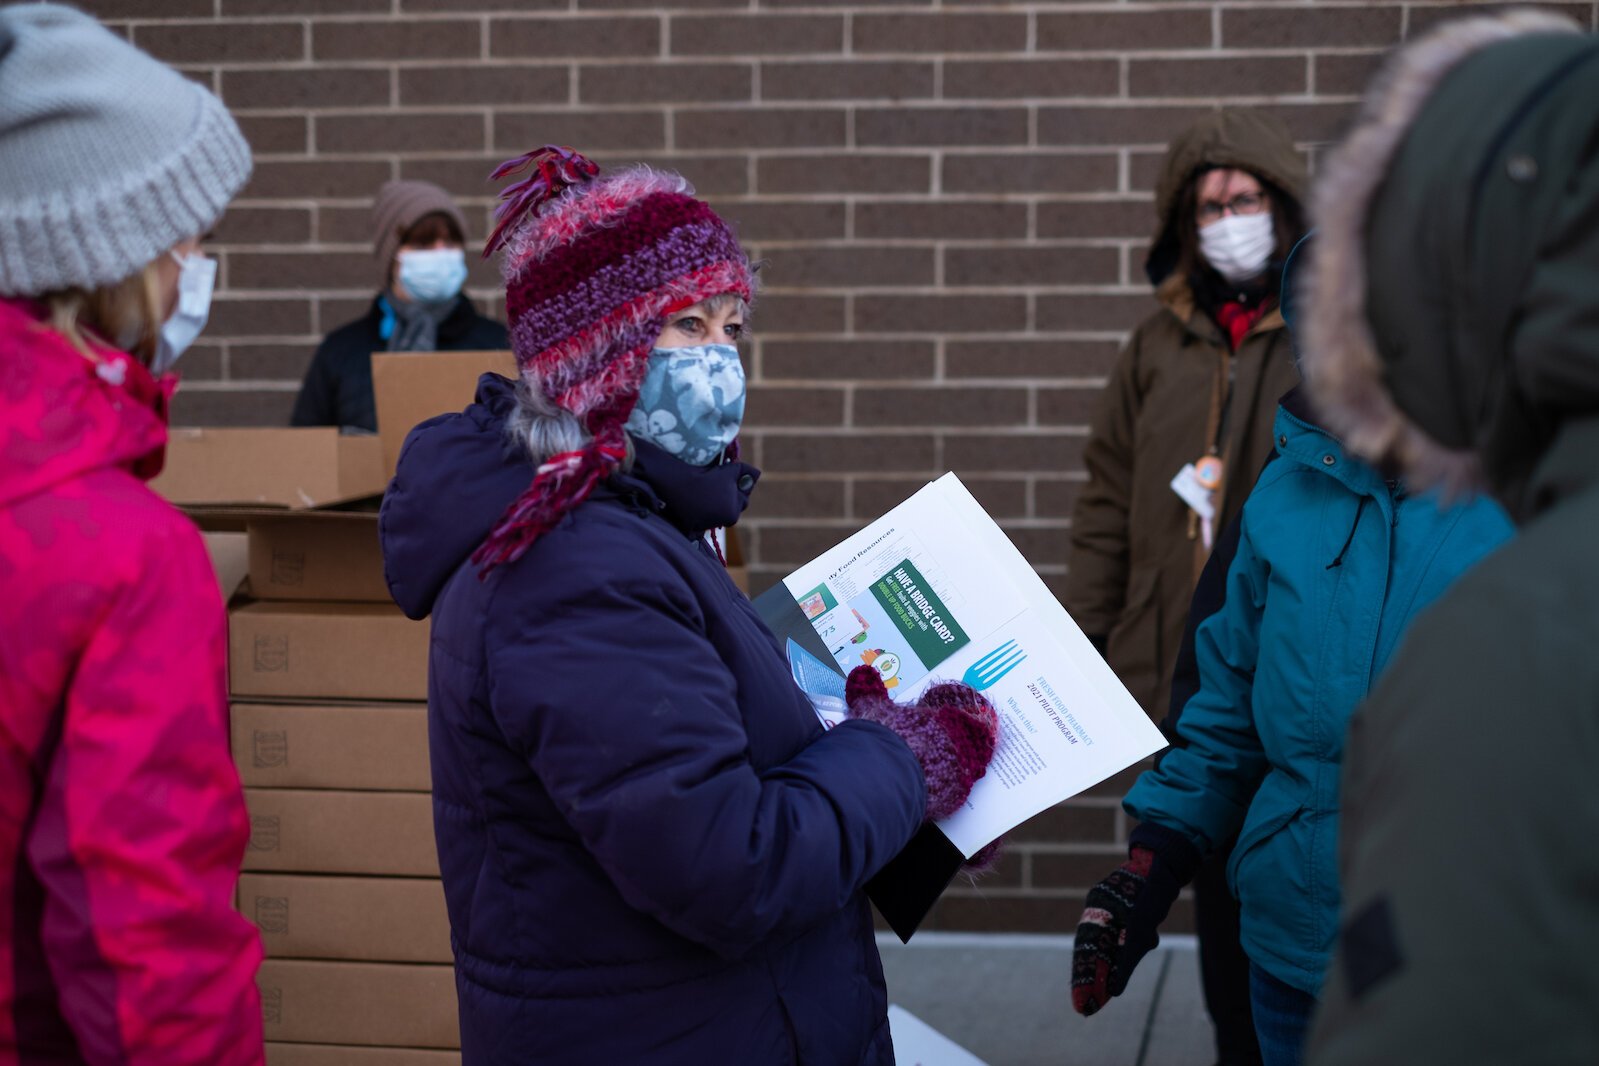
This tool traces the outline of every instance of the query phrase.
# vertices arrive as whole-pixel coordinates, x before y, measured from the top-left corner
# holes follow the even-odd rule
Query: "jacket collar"
[[[614,474],[594,495],[609,495],[641,511],[658,513],[688,537],[697,538],[707,530],[734,525],[746,507],[760,472],[756,467],[736,460],[709,467],[692,467],[647,441],[632,436],[634,462],[630,472]]]
[[[1388,483],[1377,469],[1349,454],[1339,440],[1316,423],[1302,386],[1290,391],[1281,402],[1274,423],[1274,443],[1283,458],[1336,479],[1353,493],[1374,497],[1386,508],[1392,503]]]

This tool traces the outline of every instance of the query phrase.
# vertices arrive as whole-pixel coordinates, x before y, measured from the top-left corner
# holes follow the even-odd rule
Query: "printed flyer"
[[[973,790],[965,808],[936,826],[965,858],[1035,814],[1094,785],[1165,746],[1164,739],[1027,562],[952,472],[933,482],[875,522],[786,578],[781,587],[815,635],[784,633],[796,682],[810,695],[825,725],[843,720],[842,677],[859,665],[877,669],[895,700],[910,700],[933,681],[959,679],[983,692],[995,706],[1001,723],[1001,739],[988,771]]]

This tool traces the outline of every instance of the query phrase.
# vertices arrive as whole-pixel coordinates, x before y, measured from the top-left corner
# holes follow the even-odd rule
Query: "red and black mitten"
[[[846,680],[846,700],[851,717],[876,722],[894,731],[906,742],[922,766],[928,794],[927,819],[939,820],[961,808],[976,781],[982,777],[998,743],[998,718],[988,699],[964,683],[948,682],[929,686],[915,703],[899,704],[890,699],[879,674],[870,666],[855,667]]]
[[[1076,933],[1072,970],[1072,998],[1074,1009],[1086,1017],[1095,1013],[1113,997],[1122,994],[1139,960],[1159,943],[1158,929],[1183,886],[1195,875],[1201,854],[1184,835],[1147,821],[1136,827],[1130,836],[1129,859],[1089,891]]]

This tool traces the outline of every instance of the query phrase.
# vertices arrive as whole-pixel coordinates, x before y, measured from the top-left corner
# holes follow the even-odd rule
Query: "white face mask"
[[[1255,215],[1228,215],[1199,229],[1201,253],[1213,268],[1229,283],[1235,284],[1255,278],[1264,272],[1276,243],[1272,213],[1266,212]]]
[[[455,248],[403,250],[399,254],[398,281],[412,299],[426,304],[452,299],[459,294],[468,274],[463,250]]]
[[[217,261],[198,253],[182,257],[174,251],[169,253],[180,266],[178,285],[178,302],[172,314],[163,325],[158,335],[157,348],[151,367],[152,374],[158,377],[170,371],[181,355],[198,337],[207,322],[217,271]]]

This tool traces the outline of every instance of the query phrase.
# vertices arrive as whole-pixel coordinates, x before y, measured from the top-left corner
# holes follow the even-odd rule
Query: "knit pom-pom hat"
[[[624,423],[634,407],[650,353],[671,313],[721,294],[753,295],[752,269],[733,232],[680,176],[637,166],[601,176],[597,164],[569,148],[546,146],[502,164],[491,176],[496,179],[531,169],[531,175],[505,188],[484,256],[501,251],[511,343],[521,374],[552,404],[574,414],[593,439],[583,448],[551,457],[539,467],[531,487],[512,504],[473,558],[483,572],[516,559],[590,493],[626,457]]]

